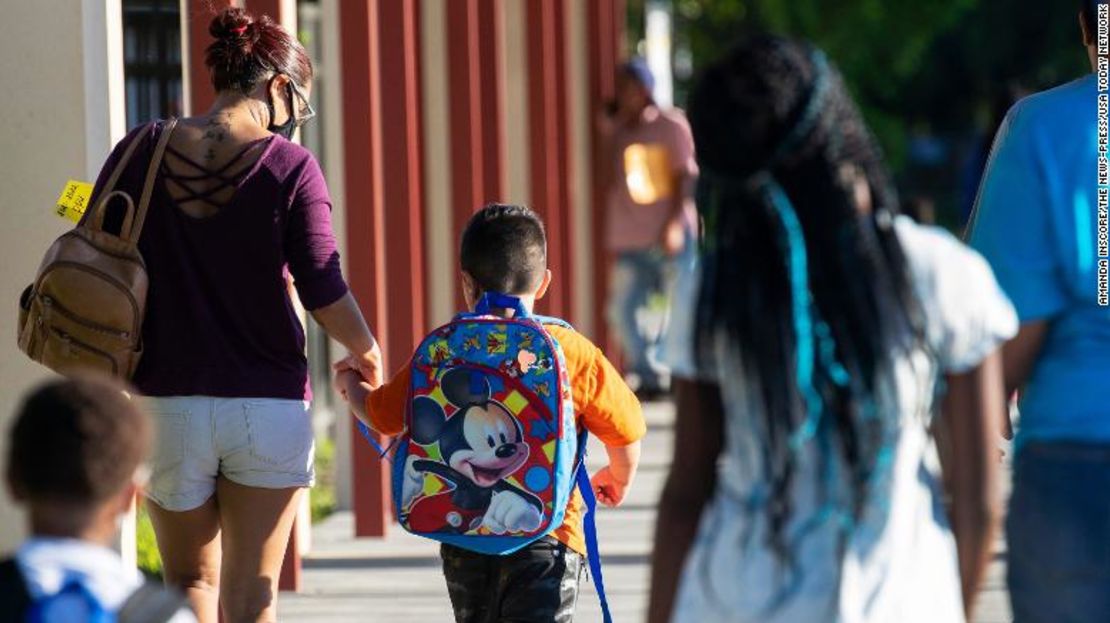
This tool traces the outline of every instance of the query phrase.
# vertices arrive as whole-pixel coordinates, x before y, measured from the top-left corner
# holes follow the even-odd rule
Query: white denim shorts
[[[231,481],[244,486],[274,489],[311,486],[314,482],[314,438],[308,401],[267,398],[219,398],[204,396],[183,397],[143,398],[144,404],[153,417],[157,428],[157,441],[151,462],[151,476],[146,495],[164,509],[177,512],[192,510],[202,505],[215,492],[217,476],[222,475]]]

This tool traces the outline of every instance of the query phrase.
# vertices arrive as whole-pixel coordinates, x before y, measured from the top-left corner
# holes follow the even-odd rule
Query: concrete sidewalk
[[[410,623],[451,623],[452,617],[446,588],[441,575],[436,544],[407,534],[396,527],[387,539],[353,539],[353,517],[348,513],[338,513],[313,529],[313,553],[304,560],[304,592],[280,596],[280,620],[298,623],[321,623],[395,621]],[[671,456],[673,411],[668,404],[653,404],[645,407],[650,429],[645,445],[640,473],[627,502],[619,509],[600,509],[598,525],[608,595],[615,621],[621,623],[642,621],[645,614],[655,508]],[[1010,620],[1004,589],[1002,555],[997,557],[976,617],[977,623],[1003,623]],[[593,584],[583,581],[576,621],[587,623],[602,621]],[[591,470],[604,461],[604,452],[600,446],[590,448]]]

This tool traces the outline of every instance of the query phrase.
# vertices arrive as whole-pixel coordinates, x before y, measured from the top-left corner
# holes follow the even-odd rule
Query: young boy
[[[441,548],[444,572],[457,623],[473,623],[504,620],[565,623],[572,620],[586,550],[583,535],[583,500],[577,489],[569,502],[564,522],[548,536],[509,556],[484,555],[445,544]],[[598,499],[607,506],[617,507],[624,499],[639,462],[640,440],[647,431],[638,401],[603,353],[584,336],[560,326],[548,325],[547,331],[563,348],[578,424],[605,444],[610,464],[593,475],[592,484]],[[463,234],[460,253],[462,286],[467,305],[472,310],[484,292],[497,292],[518,297],[529,311],[547,289],[553,276],[547,267],[545,230],[538,216],[526,207],[491,204],[473,216]],[[402,433],[410,376],[408,366],[379,389],[372,389],[355,371],[340,365],[335,382],[357,416],[372,428],[388,436]]]
[[[96,376],[84,376],[47,383],[25,398],[10,434],[6,470],[7,483],[13,498],[27,508],[31,536],[17,551],[14,557],[0,562],[0,619],[7,621],[76,622],[113,620],[184,623],[196,621],[181,596],[162,587],[146,583],[138,569],[125,567],[117,553],[110,548],[116,539],[122,517],[129,511],[143,483],[143,463],[150,454],[153,433],[151,420],[123,393],[123,388],[112,380]]]

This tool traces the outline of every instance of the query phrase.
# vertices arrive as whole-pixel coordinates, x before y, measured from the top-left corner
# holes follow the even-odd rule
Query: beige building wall
[[[0,248],[4,252],[0,273],[0,335],[5,336],[0,364],[0,377],[4,382],[0,395],[0,454],[6,457],[6,441],[13,411],[24,391],[50,374],[24,357],[16,348],[17,300],[23,288],[30,283],[49,243],[72,225],[53,214],[52,208],[67,178],[92,181],[114,141],[122,137],[124,126],[120,32],[120,9],[119,0],[38,0],[6,3],[3,16],[9,26],[0,39],[0,81],[9,86],[4,96],[6,118],[0,125],[0,166],[6,181],[0,185]],[[0,551],[7,552],[23,537],[23,519],[4,490],[0,497]]]
[[[454,297],[458,287],[454,256],[457,244],[452,235],[451,193],[449,67],[447,53],[446,29],[447,25],[446,2],[451,0],[424,0],[421,6],[421,58],[423,118],[424,190],[425,211],[424,232],[426,275],[427,323],[434,327],[449,321],[456,311]]]
[[[506,170],[505,202],[531,205],[531,190],[529,144],[530,138],[528,110],[528,66],[526,32],[525,0],[508,0],[503,3],[505,25],[501,31],[503,39],[500,43],[501,65],[504,82],[502,107],[505,126],[505,144],[502,148]]]
[[[587,0],[564,0],[566,4],[568,75],[574,77],[568,85],[571,141],[571,197],[574,227],[572,233],[574,241],[572,264],[576,291],[574,315],[577,329],[588,336],[596,335],[594,324],[594,280],[605,277],[598,274],[598,265],[594,257],[592,241],[593,227],[591,209],[591,161],[590,134],[593,122],[590,112],[588,85],[589,68],[588,49]]]

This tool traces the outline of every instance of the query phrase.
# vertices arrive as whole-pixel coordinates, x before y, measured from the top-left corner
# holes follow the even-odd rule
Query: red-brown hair
[[[207,48],[205,60],[211,74],[213,84],[217,92],[230,91],[249,93],[260,83],[275,74],[284,74],[302,87],[312,80],[313,72],[312,64],[305,50],[298,40],[268,16],[264,15],[256,19],[243,8],[231,7],[222,10],[215,16],[209,27],[209,32],[216,40]]]

